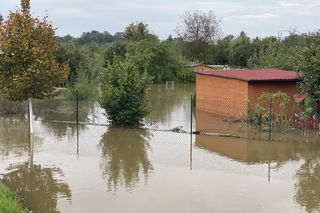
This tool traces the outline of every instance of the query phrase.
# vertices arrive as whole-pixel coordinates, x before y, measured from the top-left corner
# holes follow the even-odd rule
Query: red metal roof
[[[197,74],[199,74],[211,76],[216,76],[220,77],[236,79],[251,82],[272,81],[300,81],[301,79],[297,73],[292,71],[288,71],[277,69],[249,69],[245,70],[218,70],[214,71],[210,70],[202,71],[196,71]]]

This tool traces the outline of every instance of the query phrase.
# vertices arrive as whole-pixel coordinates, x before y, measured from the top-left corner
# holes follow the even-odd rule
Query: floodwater
[[[111,212],[116,213],[138,212],[143,213],[166,213],[259,212],[320,212],[320,145],[315,143],[252,141],[236,138],[218,137],[199,135],[192,137],[188,134],[138,129],[109,128],[105,126],[64,124],[47,122],[51,119],[59,120],[66,116],[59,116],[56,112],[48,110],[45,115],[36,115],[35,134],[30,137],[28,133],[28,123],[21,117],[2,118],[0,124],[0,180],[12,189],[21,199],[26,207],[36,213],[86,213],[90,212],[97,213]],[[174,90],[163,86],[154,86],[152,101],[153,111],[146,121],[148,127],[166,130],[179,126],[188,131],[190,126],[190,96],[195,88],[191,85],[176,85]],[[82,105],[88,106],[85,115],[81,115],[81,120],[99,123],[106,122],[101,109],[94,103]]]

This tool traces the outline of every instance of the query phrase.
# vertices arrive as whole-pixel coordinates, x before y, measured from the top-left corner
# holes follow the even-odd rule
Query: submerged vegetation
[[[100,104],[106,111],[106,115],[110,120],[112,125],[121,126],[137,126],[150,111],[150,88],[152,79],[146,71],[142,72],[136,64],[129,59],[123,60],[118,59],[101,75],[101,92],[102,92]]]

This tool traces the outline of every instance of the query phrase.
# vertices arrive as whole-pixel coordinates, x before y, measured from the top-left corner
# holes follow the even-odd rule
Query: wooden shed
[[[200,71],[196,71],[196,106],[197,110],[201,110],[223,116],[230,117],[239,118],[247,115],[248,109],[248,101],[255,103],[263,104],[259,98],[263,92],[275,93],[279,91],[285,92],[292,97],[296,94],[296,83],[301,80],[296,72],[273,69],[254,69],[250,70],[240,70]],[[289,104],[288,112],[293,110],[294,101],[292,100]]]
[[[205,64],[187,64],[189,65],[185,65],[190,68],[194,71],[197,72],[195,71],[199,71],[210,70],[210,66]]]

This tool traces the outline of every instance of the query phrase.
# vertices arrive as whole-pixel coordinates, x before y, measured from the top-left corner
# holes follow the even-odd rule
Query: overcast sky
[[[320,28],[320,0],[88,0],[31,0],[32,13],[43,17],[47,11],[49,18],[57,29],[57,34],[61,36],[69,34],[73,36],[79,36],[83,32],[94,30],[103,31],[108,31],[112,34],[123,30],[125,26],[134,21],[142,21],[148,24],[150,30],[161,38],[166,38],[170,34],[174,34],[175,29],[185,11],[199,10],[206,11],[213,10],[218,17],[222,19],[221,27],[223,35],[231,34],[238,35],[242,29],[247,32],[250,37],[284,34],[291,27],[297,27],[299,32],[305,32],[314,31]],[[21,0],[0,0],[0,13],[5,16],[19,4]]]

